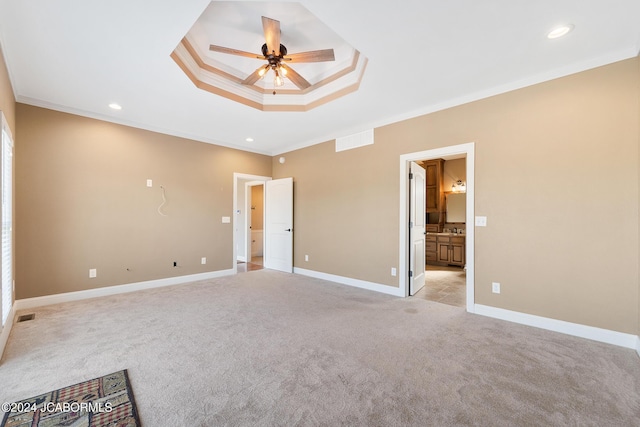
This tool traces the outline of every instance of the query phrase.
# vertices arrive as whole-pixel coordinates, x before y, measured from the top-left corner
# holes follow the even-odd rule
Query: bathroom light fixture
[[[564,36],[573,30],[574,26],[572,24],[568,24],[566,25],[558,26],[552,30],[547,34],[547,38],[552,39],[560,38],[560,37]]]
[[[249,137],[247,137],[246,140],[246,142],[253,142],[254,140],[253,138]]]
[[[466,192],[466,183],[461,180],[458,180],[452,184],[452,192]]]
[[[110,103],[109,106],[112,109],[117,110],[121,110],[122,108],[119,104],[115,103]]]

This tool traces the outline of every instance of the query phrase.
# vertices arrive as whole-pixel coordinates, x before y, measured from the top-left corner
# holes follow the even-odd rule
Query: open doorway
[[[419,163],[427,170],[426,191],[429,196],[426,201],[425,269],[424,285],[414,297],[463,308],[466,306],[466,261],[465,257],[466,223],[466,155],[459,154],[436,159],[427,159]]]
[[[436,193],[427,187],[425,194],[426,211],[425,226],[425,249],[424,254],[425,272],[425,285],[420,291],[416,292],[416,296],[464,307],[470,312],[474,312],[474,229],[473,225],[474,211],[473,207],[474,193],[474,143],[453,146],[402,155],[400,161],[401,178],[400,233],[400,265],[404,270],[400,277],[400,287],[406,296],[409,295],[413,264],[417,255],[412,253],[417,231],[406,225],[411,224],[409,204],[411,200],[409,173],[411,161],[424,166],[427,174],[439,174],[440,181]],[[461,219],[454,211],[448,212],[445,206],[448,200],[452,206],[462,201],[466,207]],[[444,170],[444,165],[447,161],[452,162],[447,170],[448,176]]]
[[[293,177],[287,177],[274,180],[270,177],[234,173],[233,202],[233,269],[234,273],[238,273],[238,263],[247,263],[247,259],[254,261],[250,254],[251,246],[250,219],[251,205],[249,193],[252,186],[257,185],[263,186],[263,231],[262,235],[263,259],[263,267],[290,273],[293,273]]]
[[[264,252],[264,214],[265,210],[264,195],[264,188],[265,186],[263,181],[250,181],[245,184],[245,230],[247,241],[245,247],[245,263],[239,260],[237,267],[239,272],[254,271],[264,268],[263,258]]]
[[[259,247],[255,247],[260,244],[264,249],[264,232],[261,237],[251,233],[252,222],[259,222],[255,225],[260,227],[259,220],[251,216],[261,215],[255,212],[262,212],[262,217],[264,217],[264,183],[271,180],[271,177],[234,173],[234,199],[233,203],[234,209],[233,228],[234,232],[233,259],[235,272],[245,272],[263,268],[262,255],[258,256],[256,251],[261,252]],[[255,196],[256,200],[252,200],[252,191],[255,191]],[[260,190],[251,190],[255,187],[259,187]],[[258,191],[263,197],[259,200]],[[253,205],[256,209],[250,209]]]

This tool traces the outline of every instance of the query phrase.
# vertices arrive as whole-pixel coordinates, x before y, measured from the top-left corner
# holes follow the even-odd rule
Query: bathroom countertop
[[[439,233],[432,232],[428,232],[425,234],[430,235],[448,236],[457,237],[464,237],[467,235],[465,234],[456,233],[450,232],[437,232]]]

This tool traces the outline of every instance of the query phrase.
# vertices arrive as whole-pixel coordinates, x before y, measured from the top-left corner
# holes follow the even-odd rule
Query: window
[[[0,187],[2,203],[0,215],[2,224],[1,233],[1,284],[2,303],[0,312],[2,313],[2,326],[4,326],[8,318],[13,302],[13,253],[12,248],[13,244],[12,221],[13,213],[12,192],[13,182],[13,143],[11,138],[9,129],[4,119],[4,116],[0,113],[2,122],[1,155],[1,183]]]

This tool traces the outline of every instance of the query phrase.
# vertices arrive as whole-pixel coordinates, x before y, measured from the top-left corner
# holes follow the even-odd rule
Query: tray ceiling
[[[517,1],[509,0],[405,1],[369,0],[309,0],[281,3],[257,1],[223,2],[204,0],[109,1],[43,0],[16,1],[0,0],[0,41],[17,101],[30,104],[235,148],[273,155],[397,121],[636,56],[640,47],[640,2],[636,0],[562,0]],[[292,51],[335,47],[339,65],[349,60],[339,52],[349,48],[367,60],[357,89],[306,111],[265,111],[198,88],[171,56],[186,35],[198,43],[213,43],[254,52],[264,43],[259,16],[263,15],[281,21],[283,43]],[[240,62],[251,58],[226,58],[204,51],[202,57],[239,78],[256,68]],[[313,82],[321,81],[331,71],[307,64],[298,71]],[[573,23],[573,31],[563,38],[549,40],[546,33],[560,23]],[[225,9],[198,28],[193,26],[210,6]],[[111,110],[109,103],[120,103],[122,110]]]

